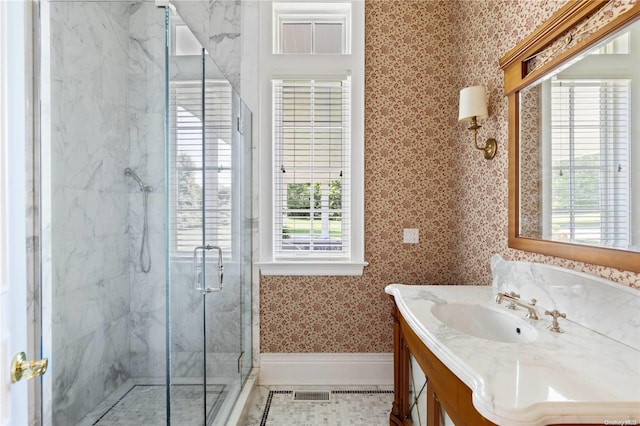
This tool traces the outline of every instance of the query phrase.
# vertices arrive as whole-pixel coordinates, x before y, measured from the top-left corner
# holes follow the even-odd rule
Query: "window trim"
[[[273,24],[275,16],[272,6],[273,2],[260,2],[260,20],[262,28],[270,28],[263,32],[272,36],[262,38],[260,46],[260,110],[258,122],[261,142],[258,146],[259,221],[258,225],[259,241],[259,261],[255,263],[260,269],[261,275],[312,275],[325,276],[348,275],[362,275],[364,267],[368,265],[364,257],[364,2],[356,1],[343,1],[338,3],[351,3],[351,53],[339,55],[323,54],[317,55],[273,54]],[[272,166],[272,79],[304,78],[313,79],[324,79],[351,73],[352,108],[351,123],[351,170],[352,176],[351,189],[352,225],[351,248],[349,260],[331,261],[315,258],[307,258],[298,260],[284,259],[274,260],[273,245]]]

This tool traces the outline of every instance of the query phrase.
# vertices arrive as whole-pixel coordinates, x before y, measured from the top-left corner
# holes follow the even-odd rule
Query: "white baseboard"
[[[260,353],[259,385],[393,385],[393,353]]]

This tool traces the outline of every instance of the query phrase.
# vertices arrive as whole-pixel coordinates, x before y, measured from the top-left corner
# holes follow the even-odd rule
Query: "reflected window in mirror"
[[[594,246],[636,251],[640,250],[640,175],[637,170],[640,163],[640,121],[631,119],[634,115],[634,106],[640,102],[640,93],[633,83],[640,80],[639,71],[635,65],[640,61],[640,45],[640,24],[636,23],[530,86],[520,91],[519,103],[520,107],[520,208],[519,235],[525,237]]]
[[[630,239],[629,230],[630,207],[629,168],[629,80],[577,79],[562,80],[556,78],[546,83],[550,88],[551,149],[543,159],[544,171],[550,175],[542,189],[543,199],[547,193],[551,201],[543,204],[543,237],[551,240],[619,248],[628,248]]]

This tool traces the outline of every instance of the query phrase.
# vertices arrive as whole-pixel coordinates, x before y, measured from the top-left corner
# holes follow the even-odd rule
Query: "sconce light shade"
[[[472,125],[467,129],[473,132],[474,142],[474,146],[479,150],[483,151],[484,158],[489,160],[495,157],[497,149],[497,143],[495,139],[491,138],[487,139],[484,146],[479,146],[477,140],[477,132],[481,127],[478,123],[478,119],[483,119],[488,117],[488,111],[486,98],[486,94],[484,86],[479,85],[465,88],[460,91],[459,116],[459,121],[467,122],[470,121]]]
[[[479,85],[465,88],[460,91],[459,114],[459,121],[472,121],[475,116],[478,119],[483,119],[488,117],[488,112],[486,98],[486,94],[484,86]]]

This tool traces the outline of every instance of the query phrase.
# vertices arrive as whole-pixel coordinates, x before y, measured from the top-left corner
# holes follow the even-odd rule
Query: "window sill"
[[[279,261],[277,262],[261,262],[257,264],[262,275],[299,276],[358,276],[363,274],[363,268],[368,265],[368,262],[347,262],[325,261],[308,261],[304,262],[298,261]]]

